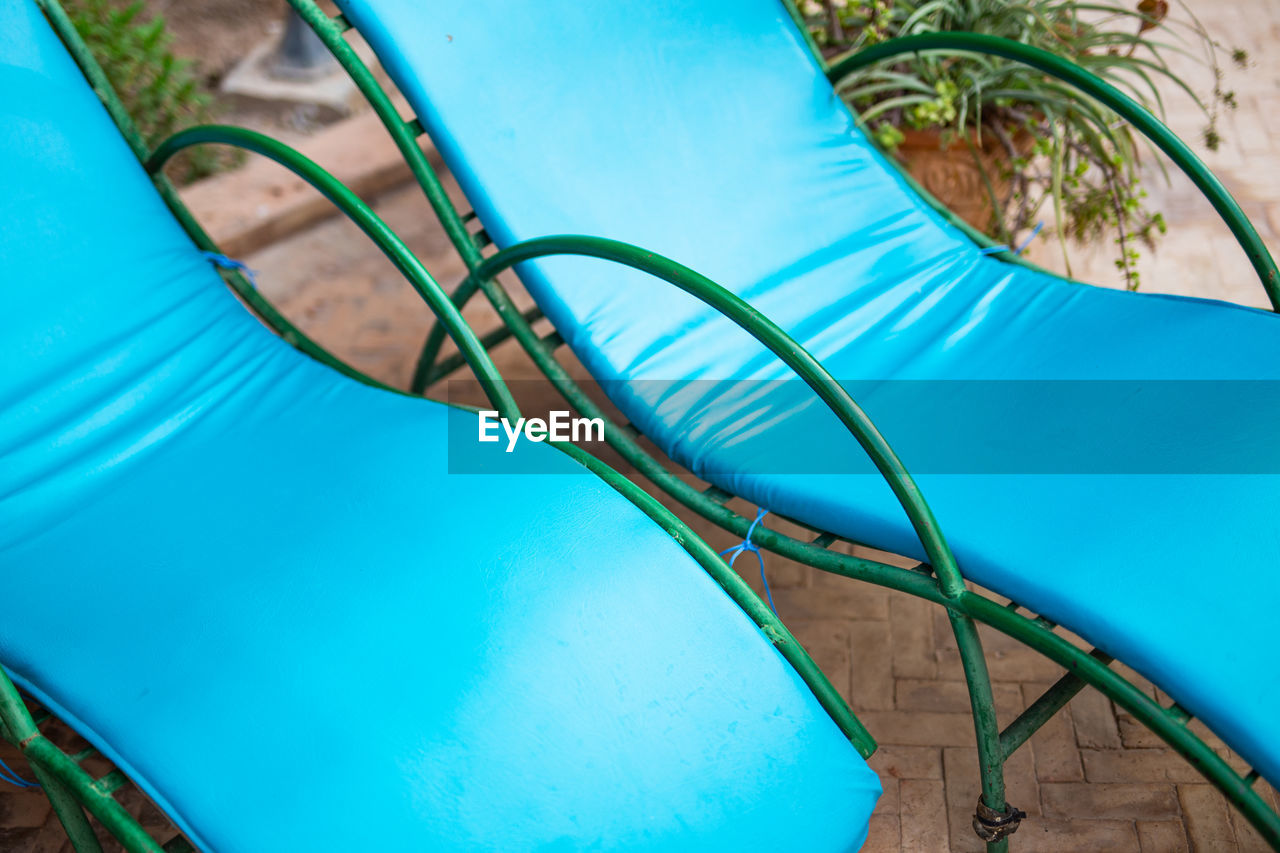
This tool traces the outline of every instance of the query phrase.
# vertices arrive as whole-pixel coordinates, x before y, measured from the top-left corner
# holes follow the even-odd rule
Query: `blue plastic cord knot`
[[[765,572],[763,558],[758,545],[751,541],[752,534],[768,511],[762,507],[758,509],[757,517],[751,524],[742,543],[720,552],[720,556],[727,557],[729,566],[732,567],[738,556],[745,552],[750,552],[756,555],[759,565],[761,578],[769,606],[776,616],[776,611]]]
[[[202,255],[216,266],[225,269],[237,270],[243,274],[253,288],[257,290],[256,272],[243,262],[215,252],[207,251],[201,251]]]
[[[1039,221],[1030,234],[1013,252],[1017,255],[1021,255],[1043,228],[1045,222]],[[1009,247],[1003,244],[984,248],[980,250],[980,253],[986,255],[999,253],[1009,251]]]

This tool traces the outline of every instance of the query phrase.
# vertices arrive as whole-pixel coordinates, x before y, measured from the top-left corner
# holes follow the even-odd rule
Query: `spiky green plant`
[[[1140,153],[1146,146],[1114,112],[1068,86],[1016,62],[992,57],[925,52],[888,61],[841,81],[839,89],[880,144],[891,150],[902,138],[901,128],[938,129],[945,144],[995,138],[1006,153],[1004,175],[990,176],[973,150],[995,212],[987,231],[994,239],[1011,244],[1038,220],[1045,204],[1051,205],[1068,271],[1067,239],[1090,240],[1114,233],[1118,251],[1116,264],[1129,288],[1138,288],[1137,245],[1152,246],[1165,227],[1162,215],[1147,208],[1139,168]],[[1235,108],[1235,95],[1223,88],[1222,49],[1182,0],[1171,17],[1167,0],[1131,0],[1132,5],[1106,0],[807,0],[800,7],[820,45],[832,55],[897,36],[939,31],[967,31],[1006,37],[1062,55],[1127,91],[1163,117],[1162,81],[1185,93],[1205,113],[1204,142],[1213,150],[1219,143],[1218,120],[1221,109]],[[1208,68],[1214,82],[1212,92],[1202,97],[1173,70],[1166,57],[1188,55]],[[1247,65],[1247,54],[1235,49],[1230,58],[1240,67]],[[994,187],[1009,187],[1000,197]]]

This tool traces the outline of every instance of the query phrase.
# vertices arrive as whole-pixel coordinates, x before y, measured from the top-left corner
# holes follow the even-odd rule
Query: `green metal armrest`
[[[852,73],[887,58],[924,51],[981,53],[1018,61],[1073,85],[1106,106],[1142,132],[1188,176],[1223,218],[1258,274],[1274,310],[1280,311],[1280,270],[1255,229],[1232,196],[1198,156],[1164,124],[1136,101],[1106,81],[1066,59],[1044,50],[1005,38],[970,32],[937,32],[899,37],[873,45],[839,59],[828,68],[827,77],[834,85]]]
[[[946,598],[955,598],[965,591],[964,581],[933,514],[915,482],[885,438],[839,382],[812,355],[773,322],[736,295],[702,275],[670,259],[629,244],[605,238],[576,235],[558,235],[534,239],[513,245],[483,260],[468,277],[478,285],[517,264],[551,255],[577,255],[612,261],[647,273],[677,287],[716,309],[763,344],[798,375],[822,399],[858,441],[892,489],[921,542]]]
[[[151,175],[158,175],[168,161],[181,150],[199,144],[214,143],[231,145],[266,156],[296,174],[323,194],[364,232],[405,277],[431,309],[457,346],[495,408],[506,418],[519,418],[518,408],[505,383],[482,343],[462,317],[457,307],[393,230],[353,192],[332,175],[297,151],[282,143],[260,133],[242,128],[218,125],[204,125],[183,130],[164,140],[146,160],[144,166]]]

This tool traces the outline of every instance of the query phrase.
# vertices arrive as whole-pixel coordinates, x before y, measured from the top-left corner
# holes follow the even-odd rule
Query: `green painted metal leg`
[[[982,791],[973,823],[975,831],[987,844],[987,853],[1005,853],[1008,848],[1008,836],[1016,830],[1024,814],[1006,803],[1003,773],[1004,755],[1000,740],[1000,732],[987,665],[975,622],[969,616],[949,608],[948,614],[957,643],[970,696],[976,734]]]
[[[77,853],[102,853],[102,847],[81,805],[67,788],[58,779],[35,762],[31,762],[31,768],[53,808],[68,837]]]

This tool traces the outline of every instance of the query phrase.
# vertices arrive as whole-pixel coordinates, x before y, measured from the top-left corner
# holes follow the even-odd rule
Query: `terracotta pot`
[[[988,191],[972,151],[962,140],[958,139],[943,147],[940,130],[906,130],[896,153],[910,174],[943,204],[971,226],[985,232],[992,223],[993,209]],[[997,197],[1002,199],[1009,190],[1009,181],[1001,175],[1008,173],[1009,155],[992,133],[983,133],[980,144],[976,134],[970,138]],[[1029,152],[1032,140],[1029,134],[1021,134],[1013,142],[1021,155]]]

